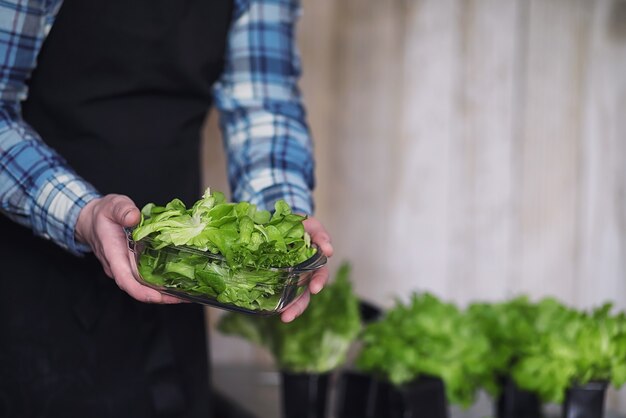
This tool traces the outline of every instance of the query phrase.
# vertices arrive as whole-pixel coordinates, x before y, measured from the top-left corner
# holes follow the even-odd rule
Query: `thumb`
[[[131,227],[136,225],[140,219],[140,211],[129,197],[121,195],[117,195],[112,199],[111,214],[110,218],[116,223],[124,227]]]

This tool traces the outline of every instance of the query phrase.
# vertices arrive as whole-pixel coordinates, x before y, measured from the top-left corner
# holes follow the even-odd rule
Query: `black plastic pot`
[[[388,396],[390,408],[388,415],[382,415],[391,418],[448,418],[448,410],[444,384],[441,379],[432,377],[420,377],[419,379],[399,387],[391,387]]]
[[[541,406],[541,402],[538,396],[531,392],[520,389],[511,378],[507,377],[501,379],[501,393],[496,402],[496,418],[540,418],[542,415]]]
[[[344,371],[339,374],[337,379],[335,407],[335,414],[336,418],[372,418],[376,417],[372,413],[375,396],[374,392],[376,388],[374,379],[369,375],[356,371]]]
[[[566,396],[562,412],[562,418],[603,418],[604,414],[605,395],[608,383],[603,381],[593,381],[586,384],[573,386],[566,392]]]
[[[338,377],[335,404],[335,418],[385,418],[389,417],[391,408],[390,399],[391,393],[395,391],[394,387],[388,383],[380,381],[372,377],[371,375],[356,371],[344,371]]]
[[[281,372],[281,390],[283,418],[324,418],[326,413],[330,374],[317,374],[295,373]]]
[[[382,309],[372,303],[364,300],[359,300],[359,310],[362,321],[366,324],[372,322],[376,321],[382,317],[383,313]]]
[[[441,379],[430,377],[422,377],[410,383],[397,387],[389,383],[375,379],[368,375],[357,372],[348,371],[342,373],[339,377],[336,404],[336,418],[448,418],[448,410],[444,384]]]

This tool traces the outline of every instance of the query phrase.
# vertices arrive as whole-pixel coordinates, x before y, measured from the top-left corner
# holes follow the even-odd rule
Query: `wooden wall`
[[[359,293],[384,304],[412,289],[427,289],[463,303],[477,298],[496,299],[523,292],[533,295],[556,295],[571,303],[587,306],[609,299],[626,308],[626,2],[622,0],[304,0],[301,42],[305,73],[303,85],[317,146],[318,170],[317,213],[332,231],[339,259],[351,260]]]
[[[303,0],[304,12],[300,28],[300,42],[305,72],[302,85],[316,142],[317,168],[317,215],[332,233],[336,254],[330,265],[334,270],[343,259],[352,262],[356,291],[363,297],[386,306],[414,290],[427,290],[460,303],[478,299],[496,300],[521,293],[533,296],[553,295],[578,306],[587,307],[609,300],[626,309],[626,0]],[[225,361],[256,355],[249,349],[232,350],[233,341],[219,339],[213,355]],[[215,150],[207,165],[216,177]]]

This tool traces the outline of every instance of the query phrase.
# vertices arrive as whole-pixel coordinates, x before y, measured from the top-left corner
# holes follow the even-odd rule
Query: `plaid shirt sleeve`
[[[98,196],[94,188],[79,177],[68,167],[63,159],[43,142],[39,136],[22,119],[20,112],[20,101],[26,97],[27,91],[25,83],[35,65],[36,58],[45,36],[46,25],[50,23],[60,2],[53,0],[7,0],[0,2],[0,82],[0,211],[13,220],[30,228],[38,235],[52,240],[61,246],[76,254],[88,251],[87,247],[75,242],[74,229],[79,212],[88,201]]]
[[[252,202],[263,208],[272,209],[275,202],[280,199],[285,199],[295,211],[309,214],[313,212],[314,163],[311,140],[297,83],[300,75],[300,66],[295,37],[295,23],[300,12],[298,0],[238,0],[236,4],[233,25],[229,34],[225,72],[213,88],[216,105],[220,112],[220,120],[228,158],[228,174],[234,200]]]

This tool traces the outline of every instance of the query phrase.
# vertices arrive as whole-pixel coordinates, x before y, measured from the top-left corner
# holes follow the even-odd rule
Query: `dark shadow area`
[[[234,402],[231,398],[218,391],[214,391],[213,396],[214,403],[212,416],[216,418],[260,418]]]

